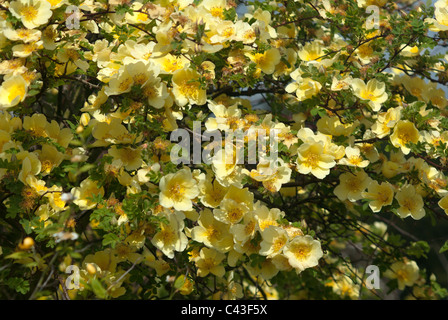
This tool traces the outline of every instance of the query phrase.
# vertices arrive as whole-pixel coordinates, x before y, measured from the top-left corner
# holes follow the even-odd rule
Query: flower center
[[[211,12],[212,16],[217,17],[222,19],[224,18],[223,9],[222,7],[214,7],[210,9],[210,14]]]
[[[19,96],[21,100],[24,97],[25,93],[25,87],[20,85],[13,85],[9,90],[8,100],[11,102]]]
[[[181,201],[185,193],[185,188],[179,184],[173,184],[169,189],[171,196],[174,200],[178,202]]]
[[[22,9],[20,13],[25,19],[26,20],[31,21],[29,20],[34,20],[37,16],[38,15],[38,11],[34,6],[30,5],[25,5]]]
[[[293,249],[294,254],[297,259],[297,260],[302,261],[308,258],[309,254],[310,256],[311,249],[308,245],[302,244],[297,244]]]
[[[318,166],[320,159],[320,155],[314,152],[309,152],[306,156],[304,163],[309,167],[314,168],[318,167]]]
[[[241,209],[237,208],[232,208],[228,213],[228,218],[229,220],[232,224],[237,222],[241,219],[243,215],[243,211]]]
[[[52,162],[51,161],[47,159],[48,160],[44,160],[41,164],[41,170],[46,173],[49,173],[51,170],[53,166]]]
[[[278,237],[273,243],[272,247],[275,253],[281,250],[286,243],[286,239],[283,237]]]
[[[184,80],[180,86],[180,90],[181,94],[188,98],[195,97],[193,96],[197,93],[197,89],[198,89],[196,84],[192,82],[188,82],[187,80]]]

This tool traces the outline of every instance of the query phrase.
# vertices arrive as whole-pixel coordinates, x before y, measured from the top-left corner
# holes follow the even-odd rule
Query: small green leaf
[[[180,275],[176,280],[174,284],[174,287],[177,289],[181,288],[184,284],[186,279],[185,275]]]
[[[103,287],[101,283],[98,279],[94,278],[91,283],[92,289],[96,296],[101,299],[105,299],[107,296],[107,292],[105,288]]]
[[[442,252],[448,251],[448,239],[441,248],[440,247],[439,253],[444,253]]]

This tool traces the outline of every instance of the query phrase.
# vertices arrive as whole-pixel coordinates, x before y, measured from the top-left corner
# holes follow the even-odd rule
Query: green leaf
[[[107,292],[105,288],[103,287],[101,283],[98,279],[94,278],[91,282],[91,286],[94,293],[97,297],[101,299],[105,299],[107,296]]]
[[[21,278],[14,277],[7,280],[6,281],[6,286],[7,284],[9,288],[13,289],[22,294],[26,294],[30,289],[30,285],[28,280],[21,279]]]
[[[448,251],[448,239],[441,248],[440,247],[439,253],[444,253],[442,252]]]
[[[180,275],[176,280],[174,284],[174,287],[177,289],[181,288],[184,284],[186,279],[185,275]]]
[[[116,13],[121,15],[122,14],[129,13],[130,15],[134,15],[134,13],[132,9],[126,4],[119,4],[115,9],[115,11]]]
[[[17,251],[19,252],[15,252],[5,257],[5,259],[23,259],[27,258],[31,256],[31,253],[30,253],[23,251]]]
[[[415,256],[418,258],[423,257],[427,258],[427,253],[428,253],[430,249],[429,244],[425,241],[416,241],[418,242],[414,242],[408,250],[408,254]]]
[[[102,243],[103,246],[107,246],[109,245],[113,248],[115,248],[117,242],[119,242],[119,240],[118,236],[112,233],[110,233],[105,235],[103,240]]]

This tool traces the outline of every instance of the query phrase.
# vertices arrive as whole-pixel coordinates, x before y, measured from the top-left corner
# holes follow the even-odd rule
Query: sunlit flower
[[[410,143],[416,144],[420,140],[420,135],[418,130],[413,123],[407,120],[400,120],[396,125],[393,133],[390,137],[391,142],[395,147],[400,148],[405,155],[409,154],[410,149],[407,145]]]
[[[424,207],[424,202],[422,196],[419,194],[414,186],[410,184],[407,184],[400,189],[395,196],[398,201],[400,206],[396,212],[403,218],[410,216],[414,219],[418,220],[424,217],[426,213]]]
[[[341,174],[339,178],[341,183],[334,189],[334,193],[341,201],[348,200],[352,202],[362,199],[362,193],[369,185],[372,179],[362,170],[352,173],[350,172]]]
[[[319,259],[323,256],[323,252],[319,241],[314,240],[311,236],[308,235],[304,236],[297,236],[287,244],[283,250],[283,253],[288,259],[289,264],[299,272],[309,268],[317,266]]]
[[[44,0],[17,0],[13,1],[9,4],[10,8],[10,12],[17,18],[20,19],[25,27],[29,29],[33,29],[47,23],[52,15],[51,5],[48,1]]]
[[[189,168],[185,168],[174,173],[169,174],[163,177],[160,181],[160,188],[159,201],[161,205],[167,208],[173,208],[180,211],[187,211],[192,209],[192,200],[199,195],[199,191],[196,180],[194,180]]]
[[[404,290],[406,286],[412,286],[416,282],[419,277],[419,267],[415,261],[406,261],[404,262],[400,261],[393,263],[390,267],[390,269],[385,272],[385,276],[391,279],[397,279],[398,283],[398,287],[400,290]]]

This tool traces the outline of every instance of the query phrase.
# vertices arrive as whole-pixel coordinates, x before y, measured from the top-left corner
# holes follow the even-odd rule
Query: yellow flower
[[[50,188],[47,189],[48,193],[44,194],[49,200],[50,205],[54,211],[58,212],[62,211],[67,208],[66,207],[66,203],[61,197],[63,192],[62,187],[59,187],[55,185]]]
[[[325,54],[323,50],[323,48],[322,44],[318,41],[312,41],[314,42],[307,43],[298,53],[299,58],[304,61],[308,62],[313,61],[320,61]]]
[[[353,89],[355,95],[361,99],[369,101],[369,105],[373,111],[378,112],[381,108],[381,104],[387,101],[388,95],[385,91],[385,84],[374,79],[370,80],[366,85],[362,79],[353,79],[350,83]]]
[[[42,146],[42,150],[39,153],[39,159],[41,163],[41,171],[42,175],[48,175],[53,169],[54,168],[60,165],[65,156],[64,154],[60,152],[53,146],[46,144]]]
[[[314,80],[310,78],[302,78],[300,73],[300,69],[297,69],[290,74],[290,75],[294,82],[290,83],[285,87],[285,91],[289,93],[295,93],[299,101],[303,101],[312,97],[319,93],[322,87],[322,86],[319,82]]]
[[[45,115],[41,114],[32,114],[34,115],[30,117],[28,116],[24,117],[23,124],[23,129],[27,131],[32,135],[36,137],[48,137],[48,133],[46,132],[46,128],[48,124]]]
[[[181,252],[185,249],[188,243],[188,240],[185,234],[182,232],[184,228],[184,220],[185,216],[182,212],[166,213],[166,212],[160,215],[166,219],[167,219],[167,223],[163,222],[160,223],[160,231],[152,238],[151,243],[164,253],[168,258],[172,259],[174,256],[174,251]]]
[[[398,287],[400,290],[404,290],[405,286],[412,286],[416,282],[419,277],[419,267],[415,261],[407,261],[403,262],[399,261],[394,263],[390,267],[390,269],[385,272],[385,276],[391,279],[397,279],[398,283]]]
[[[423,93],[427,90],[429,89],[427,84],[426,83],[422,78],[416,77],[411,77],[406,75],[400,78],[401,83],[409,93],[420,100],[423,100]]]
[[[232,225],[230,228],[230,232],[233,236],[235,242],[244,243],[249,240],[253,239],[257,231],[257,227],[258,219],[255,215],[254,211],[249,211],[244,217],[242,223]]]
[[[52,9],[61,7],[63,4],[67,4],[67,0],[45,0],[51,4]]]
[[[41,48],[42,42],[38,41],[39,42],[35,42],[23,44],[19,44],[12,47],[14,57],[24,58],[28,57],[36,51]]]
[[[244,267],[249,271],[250,275],[261,280],[269,280],[278,274],[279,270],[269,257],[267,259],[263,261],[259,264],[253,266],[249,263],[244,264]]]
[[[351,299],[358,299],[359,297],[360,284],[355,284],[351,278],[346,274],[338,274],[333,277],[333,282],[330,284],[332,288],[333,292],[341,296],[342,297],[347,297]]]
[[[394,190],[392,185],[388,182],[384,182],[380,185],[377,181],[373,180],[368,187],[368,191],[362,193],[362,197],[371,201],[369,202],[369,206],[373,212],[377,212],[381,211],[382,207],[392,204],[394,196]]]
[[[40,30],[30,29],[5,29],[3,32],[4,34],[9,40],[14,41],[22,41],[26,43],[39,41],[41,37],[41,32]]]
[[[136,148],[126,147],[118,148],[115,144],[109,149],[108,153],[112,156],[114,160],[119,160],[125,168],[127,170],[131,171],[139,169],[143,163],[141,156],[141,147]]]
[[[341,159],[338,163],[338,164],[356,167],[363,168],[367,167],[370,162],[369,161],[364,159],[361,155],[360,149],[357,147],[346,147],[345,151],[346,157],[346,158]]]
[[[350,85],[350,81],[353,79],[349,76],[345,76],[340,79],[338,79],[335,75],[332,80],[331,90],[334,91],[338,91],[345,90],[349,89]]]
[[[11,2],[9,6],[10,11],[16,18],[20,19],[25,27],[29,29],[33,29],[39,26],[47,23],[52,15],[51,5],[48,1],[44,0],[17,0]]]
[[[261,234],[263,240],[260,244],[260,249],[259,254],[271,258],[281,253],[284,247],[289,240],[288,233],[283,228],[276,226],[272,225],[262,231]]]
[[[201,83],[199,81],[200,75],[195,71],[191,69],[181,69],[174,72],[172,80],[173,84],[173,91],[174,99],[177,105],[181,107],[188,104],[205,105],[207,97],[206,94],[206,90],[201,87]]]
[[[207,276],[210,273],[218,277],[223,277],[225,273],[225,267],[220,263],[224,260],[225,256],[224,254],[214,249],[202,248],[200,252],[200,256],[195,262],[197,268],[197,272],[198,276],[203,277]]]
[[[0,108],[7,108],[14,107],[25,99],[28,88],[28,86],[24,78],[20,75],[16,75],[14,76],[6,77],[0,88]]]
[[[303,236],[298,236],[293,239],[287,244],[283,250],[284,256],[288,258],[288,261],[291,266],[296,269],[297,273],[299,273],[305,269],[317,266],[319,259],[323,256],[323,252],[319,241],[315,240],[309,235]]]
[[[210,209],[206,209],[201,212],[198,221],[198,225],[193,228],[191,232],[191,238],[195,241],[205,244],[208,248],[213,248],[222,252],[228,252],[233,246],[233,238],[229,231],[229,225],[224,223],[217,220],[216,219]]]
[[[143,258],[143,256],[138,253],[136,253],[137,249],[137,247],[136,246],[120,243],[116,245],[115,252],[114,252],[117,262],[118,263],[124,261],[129,261],[132,263],[137,263],[142,262]]]
[[[258,164],[256,170],[252,169],[250,172],[246,169],[242,169],[242,173],[249,175],[254,180],[262,182],[264,187],[268,190],[272,192],[276,192],[280,190],[283,184],[289,182],[290,180],[292,170],[286,165],[282,159],[277,159],[275,163],[266,159],[262,158]]]
[[[252,25],[249,24],[249,23],[238,20],[235,24],[236,33],[235,38],[236,41],[240,41],[244,43],[245,44],[249,44],[253,43],[257,39],[257,35],[255,30]]]
[[[335,136],[350,136],[353,132],[359,125],[359,121],[355,120],[354,122],[348,123],[341,123],[339,118],[336,116],[329,116],[323,115],[317,122],[317,127],[318,131],[324,134]]]
[[[18,178],[22,183],[26,184],[26,182],[29,176],[34,176],[40,173],[41,168],[41,164],[36,154],[27,152],[28,151],[24,151],[17,154],[17,159],[22,161],[22,167],[20,172],[19,173]]]
[[[376,134],[380,138],[387,136],[399,120],[400,120],[402,107],[395,108],[391,108],[386,111],[388,112],[379,113],[376,121],[371,128],[372,132]]]
[[[126,69],[120,69],[120,70],[116,77],[113,77],[108,83],[108,85],[105,90],[106,95],[110,96],[111,95],[117,95],[125,93],[131,91],[132,87],[134,83],[132,76],[128,73]]]
[[[429,29],[431,31],[437,32],[444,31],[448,31],[448,7],[438,6],[435,11],[435,19],[430,18],[425,21],[431,23],[431,25]]]
[[[339,176],[340,184],[334,189],[334,193],[338,198],[339,200],[344,201],[348,199],[351,203],[361,199],[363,191],[367,188],[371,181],[371,178],[362,170],[352,173],[344,173]]]
[[[207,105],[208,107],[213,113],[215,117],[208,118],[205,124],[207,131],[220,130],[228,130],[230,129],[235,130],[240,128],[241,120],[241,110],[239,110],[237,105],[232,106],[228,107],[220,103],[214,101],[210,101]]]
[[[200,188],[201,188],[201,195],[200,197],[201,203],[208,207],[214,208],[218,207],[220,203],[224,197],[228,189],[222,185],[215,179],[213,183],[209,180],[204,181]]]
[[[159,201],[163,207],[170,208],[174,207],[175,210],[184,211],[192,210],[192,200],[196,198],[199,194],[199,189],[195,181],[189,168],[185,168],[174,173],[169,174],[161,178],[159,186],[160,190]]]
[[[279,222],[278,221],[285,217],[285,213],[277,208],[269,208],[258,201],[254,207],[255,217],[257,220],[257,230],[262,232],[270,226],[278,226]]]
[[[298,55],[300,59],[306,63],[306,64],[313,65],[318,68],[323,66],[324,68],[329,67],[338,56],[337,54],[332,58],[322,59],[327,55],[324,51],[323,42],[319,40],[315,40],[315,41],[305,44],[302,49],[298,51]]]
[[[194,288],[194,281],[184,275],[180,275],[176,280],[176,282],[178,281],[182,281],[182,286],[178,289],[180,294],[184,295],[188,295],[193,292]]]
[[[235,146],[226,145],[226,147],[220,149],[213,155],[212,162],[212,168],[215,175],[220,184],[226,187],[238,182],[242,179],[241,168],[237,164],[237,151]]]
[[[438,203],[439,206],[444,210],[447,215],[448,215],[448,195],[447,195],[443,197]]]
[[[142,23],[143,24],[147,24],[151,22],[152,20],[149,14],[145,12],[144,8],[141,7],[143,7],[143,3],[138,2],[134,2],[133,4],[132,2],[131,8],[134,14],[130,14],[128,11],[125,15],[126,22],[130,24],[138,24]]]
[[[221,21],[216,27],[216,28],[215,32],[217,33],[210,37],[210,43],[215,44],[229,42],[235,39],[237,32],[235,25],[232,21],[227,20],[223,20],[225,21]]]
[[[213,213],[217,220],[227,224],[236,224],[240,222],[243,218],[245,214],[250,210],[244,203],[239,203],[231,199],[224,199],[220,204],[218,209],[214,209]]]
[[[227,2],[226,0],[203,0],[200,5],[202,6],[210,12],[212,16],[220,19],[224,19],[224,10],[228,7]]]
[[[275,70],[276,65],[280,62],[281,58],[281,56],[279,50],[275,48],[271,48],[263,53],[248,54],[248,55],[252,62],[256,63],[256,67],[260,69],[261,69],[261,71],[267,74],[272,74]]]
[[[98,204],[93,201],[92,197],[100,195],[100,196],[104,196],[104,187],[98,187],[97,182],[87,178],[81,182],[79,187],[72,188],[71,192],[76,200],[72,201],[77,205],[78,205],[81,210],[89,210],[94,208]]]
[[[424,217],[426,213],[424,207],[424,202],[422,196],[419,194],[414,186],[410,184],[404,186],[397,192],[396,197],[400,205],[399,210],[398,208],[397,213],[403,218],[410,216],[414,219],[418,220]]]
[[[390,137],[391,142],[394,147],[400,148],[402,152],[406,155],[410,153],[410,148],[406,146],[409,142],[415,144],[419,141],[420,136],[419,132],[413,123],[407,120],[400,120],[396,125],[393,133]]]
[[[32,188],[37,194],[42,195],[49,189],[46,187],[45,186],[45,181],[41,180],[39,180],[34,176],[28,176],[26,179],[26,184]]]
[[[297,165],[297,171],[302,174],[307,174],[311,173],[316,177],[320,179],[324,178],[330,173],[330,169],[336,165],[336,162],[334,161],[335,157],[331,155],[324,152],[324,144],[320,141],[312,143],[303,143],[298,149],[298,157],[296,161]]]
[[[98,140],[91,145],[96,147],[99,146],[106,146],[110,144],[131,144],[140,142],[142,140],[142,136],[137,136],[134,134],[129,132],[124,125],[121,124],[121,120],[117,118],[113,118],[108,122],[104,122],[90,121],[90,125],[93,126],[92,133],[93,137]]]
[[[160,73],[165,73],[171,74],[178,70],[185,68],[187,68],[189,64],[189,61],[183,56],[176,57],[169,53],[159,58],[155,58],[153,61],[161,67]]]
[[[151,76],[142,88],[142,92],[144,96],[148,99],[148,104],[153,107],[159,109],[163,108],[165,104],[167,99],[169,99],[170,95],[168,91],[165,83],[158,77]]]
[[[95,252],[95,254],[90,254],[86,256],[83,262],[84,269],[87,271],[87,265],[90,264],[94,266],[96,270],[96,274],[102,276],[108,273],[113,273],[116,271],[117,263],[117,258],[115,254],[113,249],[107,248],[106,250],[100,251]]]

